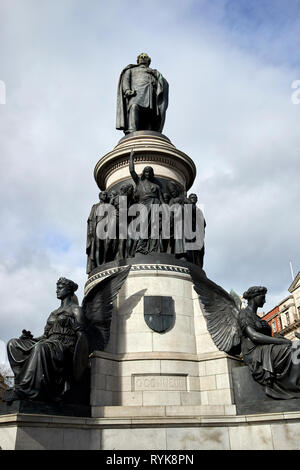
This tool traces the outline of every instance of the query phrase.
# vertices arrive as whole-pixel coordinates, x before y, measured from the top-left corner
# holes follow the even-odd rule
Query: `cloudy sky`
[[[0,339],[6,341],[26,328],[37,335],[42,333],[47,315],[58,306],[54,285],[59,276],[70,277],[80,285],[79,296],[81,301],[85,280],[85,249],[86,221],[92,204],[97,202],[98,189],[93,177],[93,170],[98,159],[114,147],[123,134],[115,129],[116,90],[119,74],[123,67],[136,61],[137,53],[146,52],[152,57],[152,67],[157,69],[169,80],[170,100],[164,132],[178,148],[195,160],[198,175],[193,188],[204,207],[207,224],[205,270],[208,277],[227,289],[242,293],[250,286],[260,284],[269,288],[266,312],[287,295],[291,279],[290,260],[296,275],[300,268],[299,240],[300,162],[300,106],[292,103],[292,83],[300,78],[299,58],[300,0],[134,0],[0,0],[0,79],[6,85],[6,104],[0,104],[1,199],[0,316]]]

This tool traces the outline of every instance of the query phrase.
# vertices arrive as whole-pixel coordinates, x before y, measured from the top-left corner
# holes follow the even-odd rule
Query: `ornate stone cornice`
[[[102,157],[95,166],[94,176],[98,186],[102,191],[123,179],[129,163],[129,156],[132,149],[135,151],[135,162],[137,165],[141,163],[154,165],[157,178],[166,176],[177,181],[188,189],[192,186],[194,180],[196,175],[196,168],[192,159],[183,152],[177,149],[167,138],[163,138],[157,133],[159,135],[140,135],[126,138],[121,140],[114,149]],[[130,178],[129,169],[128,170],[128,178]]]
[[[188,275],[190,274],[189,269],[181,266],[172,265],[164,264],[155,264],[135,264],[131,265],[131,272],[154,272],[152,271],[161,272],[171,272],[175,274],[183,274]],[[85,285],[85,294],[88,292],[95,283],[95,282],[105,278],[112,274],[124,269],[127,266],[118,266],[116,267],[112,267],[96,273],[89,278]]]

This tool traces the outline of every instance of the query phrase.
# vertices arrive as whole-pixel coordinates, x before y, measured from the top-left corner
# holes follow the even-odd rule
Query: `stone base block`
[[[232,370],[240,362],[220,352],[202,357],[190,354],[173,354],[163,353],[115,355],[101,352],[95,352],[91,360],[91,396],[92,416],[98,416],[96,409],[103,406],[164,406],[233,405]]]
[[[236,404],[237,414],[272,413],[294,411],[300,410],[300,399],[277,400],[267,396],[264,391],[264,387],[258,383],[254,381],[248,367],[245,366],[234,368],[232,376],[233,381],[234,401]]]
[[[61,405],[29,400],[16,400],[11,403],[3,402],[0,403],[0,415],[20,413],[41,414],[62,416],[91,417],[91,406],[81,405],[61,404]]]
[[[221,415],[214,412],[221,411],[216,407],[207,408],[205,413],[205,407],[133,407],[102,407],[102,417],[83,418],[26,414],[5,415],[0,416],[0,447],[4,450],[151,450],[300,450],[300,412],[274,413],[251,415],[239,415],[225,414],[225,407]]]

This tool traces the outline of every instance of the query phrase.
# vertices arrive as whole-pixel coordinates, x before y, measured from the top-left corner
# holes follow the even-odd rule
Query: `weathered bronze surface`
[[[154,331],[160,333],[164,332],[171,329],[175,322],[175,316],[174,299],[169,296],[144,296],[144,316],[146,324]]]
[[[61,306],[51,313],[48,319],[42,336],[34,338],[29,331],[23,330],[21,337],[9,340],[7,347],[9,361],[15,377],[15,384],[13,389],[8,390],[4,397],[5,401],[11,402],[15,400],[26,399],[56,402],[61,402],[74,382],[80,382],[88,365],[88,355],[95,350],[103,350],[108,343],[110,332],[110,327],[113,307],[112,303],[129,273],[130,266],[107,277],[94,288],[90,290],[83,300],[82,306],[80,307],[74,294],[79,285],[68,279],[60,278],[57,283],[57,298],[61,300]]]
[[[241,354],[245,364],[248,366],[254,380],[263,385],[266,396],[276,399],[283,399],[300,398],[300,362],[298,358],[300,350],[300,340],[292,341],[280,336],[272,337],[271,326],[257,315],[258,308],[264,306],[267,289],[261,286],[254,286],[248,289],[242,296],[248,301],[247,307],[240,310],[232,297],[223,289],[207,278],[204,273],[191,265],[190,270],[194,283],[194,287],[204,307],[204,313],[207,323],[207,327],[216,346],[221,350],[231,354]]]
[[[161,132],[164,126],[165,116],[168,105],[168,83],[158,70],[150,68],[151,59],[147,54],[143,53],[137,57],[137,64],[131,64],[124,68],[119,79],[117,99],[117,111],[116,128],[124,131],[125,134],[141,130],[149,130]]]
[[[168,253],[174,255],[175,259],[180,259],[194,263],[198,266],[203,267],[204,249],[204,243],[200,249],[192,249],[186,244],[196,241],[194,236],[190,239],[186,239],[183,233],[185,228],[185,205],[190,206],[190,225],[193,231],[198,230],[197,235],[204,241],[205,221],[202,212],[196,205],[198,198],[194,193],[187,197],[183,187],[169,179],[164,189],[159,179],[155,177],[154,171],[151,166],[145,166],[140,176],[135,172],[134,155],[133,149],[129,158],[129,173],[134,184],[128,183],[122,184],[119,189],[114,189],[108,194],[104,191],[99,194],[100,202],[92,207],[88,221],[86,253],[88,257],[87,262],[87,273],[89,274],[103,264],[122,259],[134,257],[138,254],[149,255],[153,253]],[[113,205],[115,217],[111,217],[109,221],[110,225],[116,224],[115,239],[110,239],[108,230],[107,238],[99,240],[97,233],[97,224],[101,222],[101,218],[98,213],[99,206],[106,203]],[[130,215],[130,208],[136,204],[140,204],[147,211],[146,220],[148,237],[133,238],[128,228],[133,221],[139,218],[134,215]],[[159,218],[155,222],[157,229],[158,237],[152,236],[152,231],[154,223],[153,214],[153,207],[156,211],[158,205],[161,212]],[[175,227],[175,222],[180,216],[183,235],[178,237]],[[167,218],[163,218],[163,213],[170,213],[169,223],[170,227],[168,234],[164,231]],[[121,196],[126,196],[126,203],[125,208],[120,203]],[[121,217],[121,206],[125,212],[125,217]],[[126,234],[125,238],[119,237],[120,233]],[[166,210],[172,208],[171,212]]]

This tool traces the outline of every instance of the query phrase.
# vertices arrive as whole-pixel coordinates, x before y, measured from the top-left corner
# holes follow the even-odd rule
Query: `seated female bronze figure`
[[[257,308],[264,306],[267,288],[255,286],[248,289],[242,296],[248,301],[247,307],[241,310],[239,317],[239,325],[241,329],[241,349],[244,362],[248,365],[254,379],[259,383],[265,387],[265,393],[272,398],[287,399],[300,397],[300,367],[298,362],[293,361],[295,350],[293,347],[293,342],[288,339],[281,336],[273,337],[270,325],[257,315]],[[299,341],[294,341],[295,345]]]
[[[233,355],[242,354],[243,361],[249,368],[254,380],[262,385],[266,394],[275,399],[283,399],[300,398],[300,360],[298,356],[300,345],[298,340],[292,341],[279,335],[273,337],[269,324],[257,315],[258,308],[264,306],[267,289],[261,286],[250,287],[243,295],[248,304],[246,308],[240,310],[231,296],[223,289],[207,278],[203,272],[199,274],[196,269],[190,268],[194,283],[194,287],[204,308],[204,315],[206,319],[208,329],[214,342],[219,349]]]
[[[84,321],[82,310],[74,299],[74,293],[79,286],[72,281],[61,277],[57,282],[56,297],[62,301],[60,307],[51,313],[47,320],[43,335],[38,338],[34,338],[24,329],[21,338],[9,340],[7,347],[9,360],[15,376],[14,399],[25,398],[58,401],[65,392],[72,375],[72,360],[76,343],[80,335],[84,334]]]
[[[29,331],[23,330],[21,337],[17,339],[11,339],[7,346],[9,361],[15,377],[14,388],[5,392],[4,401],[10,402],[21,399],[27,399],[43,401],[62,402],[72,383],[81,381],[85,370],[88,365],[88,357],[91,352],[105,349],[110,337],[110,328],[113,309],[113,303],[129,272],[130,267],[125,267],[107,277],[100,282],[85,295],[81,308],[74,293],[79,286],[71,280],[61,277],[57,282],[56,296],[61,302],[60,307],[51,313],[47,320],[43,336],[34,339]]]

